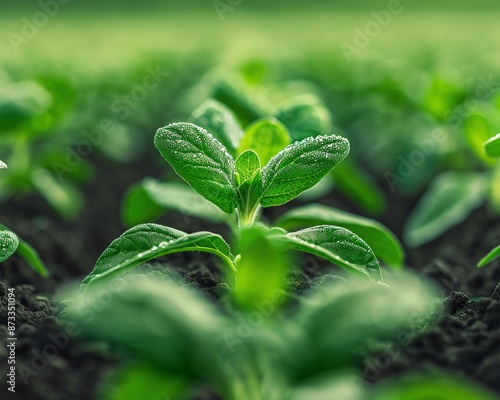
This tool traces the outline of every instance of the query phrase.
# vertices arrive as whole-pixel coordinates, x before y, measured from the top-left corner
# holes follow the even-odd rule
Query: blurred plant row
[[[403,278],[388,268],[390,289],[384,284],[378,260],[397,271],[404,263],[402,246],[389,230],[374,220],[388,207],[388,200],[396,191],[401,198],[423,194],[406,223],[404,242],[411,247],[433,240],[487,201],[492,216],[500,211],[498,147],[500,88],[495,76],[442,67],[427,55],[411,65],[379,63],[375,59],[346,67],[335,59],[316,58],[314,54],[287,65],[253,59],[230,69],[209,69],[214,60],[195,58],[181,69],[175,62],[155,57],[115,75],[88,76],[64,72],[5,69],[0,77],[0,160],[0,201],[34,192],[64,219],[76,218],[84,203],[83,183],[99,179],[92,167],[101,156],[117,163],[139,165],[140,159],[159,159],[151,145],[156,128],[170,121],[187,119],[191,122],[170,124],[156,132],[155,145],[172,168],[160,178],[146,177],[132,186],[123,197],[122,218],[128,230],[108,247],[81,286],[82,295],[65,311],[87,335],[132,349],[141,364],[127,367],[107,397],[122,398],[151,397],[186,398],[194,387],[208,385],[227,399],[305,399],[322,392],[324,398],[365,399],[421,398],[439,391],[451,398],[487,399],[491,396],[442,376],[365,391],[353,384],[350,370],[368,338],[389,339],[408,325],[408,315],[416,313],[426,321],[437,312],[432,308],[436,294],[413,278]],[[124,273],[157,257],[182,251],[200,251],[218,255],[228,266],[226,293],[217,307],[193,290],[185,290],[183,280],[161,283]],[[353,274],[370,278],[374,282],[318,283],[305,295],[297,298],[283,284],[291,269],[286,250],[291,247],[323,258]],[[373,220],[314,203],[290,210],[276,221],[277,228],[255,222],[261,208],[281,205],[299,196],[305,203],[333,192],[342,194]],[[208,232],[188,233],[151,223],[170,210],[229,225],[238,255],[221,236]],[[20,249],[39,273],[46,273],[32,249],[7,228],[0,224],[0,262]],[[242,321],[259,317],[250,334],[242,334]],[[479,265],[492,261],[500,252],[497,247]],[[174,171],[192,187],[178,181]],[[122,287],[110,293],[109,284]],[[351,142],[352,157],[345,159]],[[102,308],[102,295],[110,298]],[[284,229],[306,228],[292,233]]]
[[[388,196],[395,191],[404,195],[420,194],[427,187],[427,192],[408,220],[405,235],[407,245],[416,246],[431,240],[462,220],[487,199],[491,213],[500,213],[499,163],[484,152],[482,144],[500,131],[500,82],[492,62],[481,70],[464,67],[460,69],[437,63],[430,53],[415,55],[414,60],[389,62],[373,59],[347,64],[336,59],[312,54],[284,65],[262,60],[251,60],[229,69],[208,69],[217,62],[207,56],[184,60],[181,69],[175,57],[151,57],[145,61],[116,73],[93,75],[54,68],[50,69],[5,67],[0,74],[0,158],[10,166],[0,177],[0,201],[28,192],[35,192],[64,218],[75,218],[83,204],[82,183],[95,179],[92,160],[102,156],[121,163],[134,163],[151,150],[149,144],[156,127],[175,119],[184,119],[198,106],[210,98],[233,112],[243,134],[264,118],[273,118],[285,125],[287,132],[277,139],[277,146],[306,137],[334,133],[347,137],[352,144],[352,155],[307,195],[310,199],[337,189],[368,214],[377,215],[386,209]],[[141,188],[154,198],[155,182],[144,181]],[[128,198],[124,200],[124,222],[129,225],[137,223],[127,211]],[[197,122],[197,110],[190,119]]]

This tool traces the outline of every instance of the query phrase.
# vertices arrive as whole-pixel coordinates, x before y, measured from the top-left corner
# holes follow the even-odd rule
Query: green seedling
[[[0,177],[0,202],[15,194],[27,192],[37,192],[62,218],[71,218],[76,215],[83,203],[82,195],[74,183],[85,179],[89,167],[80,156],[75,156],[68,140],[67,131],[58,130],[57,126],[67,114],[74,93],[70,83],[63,79],[41,77],[36,81],[11,82],[0,89],[0,118],[2,122],[0,129],[0,156],[4,158],[10,166],[9,171]]]
[[[483,155],[489,160],[490,170],[485,172],[445,172],[437,176],[409,218],[407,223],[405,236],[408,244],[412,246],[418,246],[428,242],[439,236],[450,228],[464,221],[471,212],[487,201],[492,212],[496,214],[500,213],[500,162],[491,162],[495,158],[500,158],[500,135],[496,135],[483,143]]]
[[[17,235],[4,225],[0,223],[0,263],[8,259],[17,251],[25,260],[33,270],[45,277],[49,274],[45,266],[35,249],[34,249],[26,242],[20,239]],[[0,159],[0,169],[6,169],[7,165],[2,161]]]
[[[209,99],[192,112],[190,121],[212,133],[226,148],[228,152],[235,158],[249,148],[259,154],[260,164],[265,165],[271,158],[288,145],[306,138],[329,134],[333,128],[329,111],[319,98],[312,95],[301,95],[282,103],[271,112],[272,117],[260,117],[243,130],[238,121],[238,116],[223,104],[215,100]],[[123,207],[123,220],[127,226],[133,226],[139,223],[154,221],[166,209],[176,209],[186,214],[197,214],[189,209],[189,204],[200,204],[199,198],[177,184],[170,183],[166,186],[162,183],[151,178],[147,178],[131,188],[125,197]],[[353,161],[345,160],[333,170],[329,177],[303,194],[302,199],[307,200],[318,197],[331,190],[334,186],[347,196],[370,212],[380,211],[384,204],[384,198],[368,176]],[[164,197],[154,193],[161,186],[174,192],[186,201],[174,204]],[[213,211],[210,206],[205,206],[207,212],[202,212],[204,218],[217,222],[225,219]],[[228,103],[235,108],[233,101]]]
[[[193,123],[174,123],[156,131],[155,145],[163,157],[173,168],[199,195],[217,207],[216,218],[223,213],[237,220],[233,225],[238,237],[241,230],[253,226],[262,208],[285,204],[316,184],[348,155],[349,147],[347,139],[334,135],[311,137],[288,145],[271,157],[261,140],[250,141],[235,159],[221,142],[236,147],[238,132],[231,130],[232,125],[224,123],[214,126],[213,135]],[[156,224],[148,223],[133,227],[113,242],[98,260],[92,272],[82,281],[82,293],[92,286],[118,276],[143,263],[167,254],[185,251],[198,251],[216,254],[235,274],[238,269],[239,255],[234,256],[226,241],[219,235],[209,232],[188,233]],[[343,221],[332,212],[323,224],[292,232],[281,229],[269,229],[269,235],[290,248],[319,256],[341,267],[350,273],[367,277],[376,282],[382,281],[381,271],[376,256],[370,246],[356,234],[341,225],[349,224],[356,229],[370,224],[362,219]],[[384,246],[397,247],[391,258],[392,263],[400,266],[402,254],[395,238],[372,223],[370,233],[375,232],[371,239],[375,243],[380,236],[384,236],[383,244],[377,244],[377,251],[383,251]],[[257,122],[263,129],[252,129],[253,137],[279,138],[282,131],[281,124],[275,121],[266,120]],[[210,108],[217,116],[208,119],[214,123],[225,118],[217,109]],[[173,197],[165,200],[171,204],[183,199]],[[261,163],[261,158],[269,160],[266,164]]]
[[[396,338],[417,317],[424,321],[434,309],[434,293],[417,279],[400,274],[391,288],[358,280],[349,283],[323,284],[302,296],[292,310],[284,310],[277,305],[287,297],[282,291],[275,301],[260,302],[255,311],[243,314],[232,309],[222,310],[196,292],[166,281],[156,282],[144,277],[140,279],[122,279],[117,292],[106,288],[84,301],[79,296],[66,311],[70,322],[76,322],[87,338],[101,340],[129,349],[136,359],[119,373],[103,395],[103,400],[153,399],[157,398],[188,399],[209,388],[224,400],[266,399],[273,400],[338,399],[365,400],[380,400],[406,398],[426,398],[437,393],[445,400],[455,399],[461,389],[463,395],[475,393],[474,399],[489,400],[494,398],[481,390],[475,391],[463,382],[457,387],[458,382],[428,377],[420,390],[416,382],[365,390],[365,381],[352,369],[363,359],[359,351],[371,340]],[[266,258],[259,259],[249,269],[257,268]],[[410,397],[411,388],[424,397]]]
[[[322,125],[319,117],[315,118],[314,114],[322,114],[309,103],[304,101],[298,105],[282,108],[278,115],[294,129],[290,130],[278,120],[263,119],[252,124],[243,132],[239,126],[235,116],[228,108],[213,100],[209,100],[193,112],[192,119],[196,125],[207,129],[225,148],[230,157],[236,158],[239,165],[255,163],[255,169],[260,169],[289,144],[290,138],[312,133],[312,128],[320,129]],[[128,191],[123,205],[123,218],[127,225],[132,226],[146,222],[153,221],[168,210],[178,211],[187,216],[193,216],[215,223],[226,223],[237,233],[238,225],[235,213],[227,213],[182,183],[165,183],[152,178],[146,178]],[[286,229],[313,226],[305,218],[309,212],[317,225],[327,224],[340,226],[351,230],[362,237],[373,249],[378,258],[393,267],[400,268],[404,259],[401,247],[392,233],[371,219],[363,218],[335,209],[322,206],[317,209],[313,206],[297,207],[296,211],[301,214],[300,224],[293,225],[288,221],[282,219],[280,223],[287,224]],[[349,160],[345,160],[333,169],[341,168]],[[352,167],[348,165],[346,172],[352,172]],[[346,218],[350,219],[349,225],[344,225]],[[349,175],[357,182],[355,173]],[[367,234],[365,227],[369,227],[371,234]],[[322,185],[320,181],[312,190]],[[359,194],[366,194],[366,190],[361,190]],[[240,212],[249,206],[241,206]],[[322,218],[313,217],[321,214]]]

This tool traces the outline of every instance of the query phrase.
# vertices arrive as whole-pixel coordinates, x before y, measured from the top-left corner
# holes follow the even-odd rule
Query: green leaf
[[[429,188],[409,217],[405,230],[405,238],[408,245],[415,247],[433,240],[452,227],[463,221],[471,212],[482,204],[485,198],[487,187],[487,181],[482,174],[472,173],[447,172],[438,176],[431,184]]]
[[[261,85],[265,83],[265,79],[269,74],[269,67],[266,61],[260,60],[254,59],[256,60],[250,60],[244,64],[239,68],[241,75],[245,81],[250,85]]]
[[[227,213],[232,214],[237,206],[237,196],[234,184],[234,174],[235,170],[233,157],[226,150],[221,143],[205,130],[191,123],[173,123],[157,131],[154,141],[157,148],[166,161],[173,167],[176,173],[193,187],[193,189]]]
[[[464,124],[464,132],[465,138],[470,149],[480,158],[484,161],[490,161],[485,157],[483,144],[491,137],[492,132],[492,128],[489,123],[487,118],[486,118],[478,112],[466,117]]]
[[[500,246],[497,246],[492,250],[478,262],[477,266],[479,267],[483,267],[494,261],[500,257]]]
[[[333,176],[336,188],[354,202],[370,213],[378,213],[385,208],[385,200],[383,192],[379,189],[374,180],[370,175],[359,167],[355,162],[350,159],[346,159],[334,169]]]
[[[149,400],[168,399],[172,400],[181,398],[178,396],[186,391],[186,384],[183,379],[170,376],[163,369],[144,363],[138,365],[128,366],[125,370],[120,372],[118,378],[112,384],[112,386],[106,385],[100,398],[103,400],[137,400],[135,399]]]
[[[250,87],[240,78],[224,71],[224,75],[219,82],[216,83],[213,89],[212,97],[229,107],[238,117],[244,126],[252,121],[262,117],[267,114],[265,103],[268,100],[262,96]]]
[[[116,120],[112,122],[113,126],[112,134],[102,135],[102,140],[99,146],[99,150],[108,158],[116,162],[123,163],[127,163],[131,164],[139,158],[142,152],[141,151],[142,143],[138,140],[141,136],[139,132],[134,130],[132,127]]]
[[[2,224],[0,224],[0,230],[4,230],[1,232],[8,232],[16,237],[18,242],[17,249],[18,254],[23,258],[34,271],[38,273],[43,277],[47,277],[49,274],[49,272],[35,249],[25,241],[20,238],[12,232],[9,228]]]
[[[141,279],[123,279],[116,286],[102,287],[95,291],[95,295],[83,297],[72,294],[70,305],[65,313],[70,322],[76,322],[86,336],[124,346],[142,359],[163,367],[167,377],[174,375],[191,379],[198,377],[212,379],[217,372],[213,365],[217,342],[224,332],[229,330],[229,323],[218,311],[214,304],[195,292],[167,281],[157,282],[146,277]]]
[[[253,150],[258,156],[262,165],[266,165],[270,159],[287,146],[291,142],[289,134],[285,126],[277,120],[273,119],[262,119],[253,123],[246,128],[243,138],[238,149],[238,154],[240,154],[247,150]]]
[[[258,155],[252,150],[246,150],[238,156],[236,160],[235,165],[236,170],[239,175],[239,179],[240,183],[246,182],[248,180],[252,178],[255,174],[261,167],[260,161]]]
[[[191,120],[194,124],[203,128],[212,133],[213,136],[223,144],[230,153],[234,155],[243,135],[242,130],[233,112],[221,103],[214,100],[211,99],[207,100],[194,110],[191,116]]]
[[[283,123],[288,129],[293,141],[297,141],[309,137],[314,137],[320,135],[326,135],[330,134],[331,127],[331,116],[329,111],[318,97],[311,95],[303,95],[289,101],[281,106],[274,116]]]
[[[393,268],[401,268],[403,263],[404,253],[401,245],[395,235],[384,226],[378,222],[374,220],[354,215],[347,212],[318,204],[311,204],[306,206],[296,208],[288,212],[279,218],[275,224],[283,228],[288,230],[325,224],[339,226],[349,230],[362,238],[370,247],[378,258]]]
[[[37,190],[56,211],[65,219],[72,219],[76,217],[83,205],[83,201],[81,193],[72,185],[68,182],[59,182],[48,170],[41,168],[36,168],[31,175],[31,181]]]
[[[381,271],[376,256],[366,242],[353,233],[344,228],[330,225],[321,225],[290,233],[285,236],[275,236],[276,239],[288,243],[292,248],[318,256],[325,259],[342,268],[353,275],[369,277],[373,282],[379,282],[383,281]]]
[[[490,140],[492,135],[500,130],[500,117],[496,108],[488,102],[480,101],[474,109],[467,115],[463,124],[463,128],[466,141],[470,148],[477,156],[481,160],[490,165],[494,162],[485,151],[484,144]]]
[[[17,251],[34,271],[38,273],[43,277],[49,276],[49,272],[40,257],[37,251],[33,247],[23,240],[20,240],[18,249]]]
[[[130,229],[112,242],[99,258],[92,272],[82,281],[81,288],[82,293],[86,292],[91,285],[107,283],[114,278],[121,275],[135,267],[158,257],[177,252],[196,251],[211,253],[217,255],[234,270],[234,258],[231,253],[228,245],[221,236],[208,232],[199,232],[190,234],[160,225],[150,223],[139,225]]]
[[[227,214],[224,213],[217,207],[186,185],[181,183],[167,183],[161,182],[153,178],[146,178],[132,187],[125,196],[122,215],[125,222],[128,226],[132,226],[142,223],[153,221],[165,212],[171,210],[178,211],[189,216],[194,216],[206,220],[214,222],[229,222]]]
[[[19,82],[3,84],[0,90],[0,118],[2,121],[2,129],[13,131],[21,127],[34,117],[47,112],[52,102],[52,96],[45,88],[36,82],[24,80]]]
[[[338,284],[321,286],[303,298],[294,323],[303,328],[304,334],[303,342],[309,354],[295,361],[297,379],[314,376],[336,368],[359,364],[363,356],[360,349],[373,340],[388,340],[397,337],[400,333],[409,329],[416,319],[427,320],[431,312],[437,309],[434,300],[436,292],[418,277],[401,273],[391,279],[391,288],[384,285],[375,285],[363,280],[356,280],[347,284]],[[299,348],[300,341],[295,347]]]
[[[485,154],[489,157],[495,158],[499,158],[500,156],[500,134],[497,134],[497,135],[489,139],[485,142],[484,141],[483,147]]]
[[[4,261],[11,257],[15,252],[19,245],[19,240],[17,236],[13,232],[6,230],[0,230],[0,262]]]
[[[466,380],[461,377],[448,376],[441,373],[435,373],[431,375],[423,374],[406,376],[402,378],[392,379],[376,387],[366,396],[366,400],[421,400],[425,399],[454,400],[493,400],[498,398],[484,388]]]
[[[263,179],[263,193],[261,201],[261,206],[266,207],[280,205],[292,200],[304,191],[314,186],[339,163],[349,154],[349,143],[346,139],[339,136],[332,135],[330,136],[319,136],[315,138],[307,138],[300,142],[296,142],[288,146],[270,160],[268,164],[262,169]]]
[[[151,181],[158,182],[152,178],[146,178],[141,181],[136,183],[127,189],[123,199],[121,214],[123,223],[128,227],[132,227],[136,225],[149,222],[153,222],[165,212],[165,207],[158,205],[151,197],[147,190],[148,182]],[[196,193],[190,187],[186,188],[192,193]]]

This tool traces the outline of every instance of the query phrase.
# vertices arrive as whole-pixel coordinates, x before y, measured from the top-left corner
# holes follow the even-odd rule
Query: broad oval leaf
[[[253,150],[258,156],[262,165],[266,165],[270,159],[280,151],[290,144],[291,140],[287,129],[282,123],[275,119],[261,119],[253,123],[246,128],[243,138],[238,149],[238,153],[240,154],[247,150]]]
[[[366,280],[331,286],[327,284],[304,296],[295,319],[295,324],[300,324],[305,335],[304,341],[308,347],[309,355],[300,360],[293,360],[299,369],[300,378],[304,378],[351,364],[355,360],[362,357],[359,350],[371,340],[388,340],[397,337],[417,317],[422,323],[430,320],[430,311],[440,311],[434,300],[437,294],[433,287],[416,276],[401,273],[391,276],[391,286],[373,284]]]
[[[193,189],[227,213],[233,213],[237,204],[237,196],[234,184],[234,160],[221,143],[205,130],[191,123],[173,123],[157,131],[154,141],[157,148],[166,161],[174,168],[175,172],[187,182]]]
[[[19,240],[17,236],[13,232],[6,230],[0,230],[0,263],[6,260],[13,255],[16,251],[19,245]]]
[[[409,246],[416,247],[435,239],[450,228],[462,222],[471,212],[482,204],[485,198],[487,189],[487,181],[483,175],[478,173],[469,173],[447,172],[440,175],[432,182],[430,187],[410,215],[405,228],[405,241]]]
[[[309,137],[314,137],[320,135],[326,135],[330,133],[331,127],[331,116],[329,111],[318,97],[311,95],[304,95],[293,99],[282,105],[275,114],[276,118],[282,122],[288,129],[293,141],[297,141]]]
[[[321,225],[290,233],[285,236],[276,236],[276,240],[283,240],[297,250],[303,251],[323,258],[342,268],[353,275],[359,275],[367,277],[376,282],[382,282],[383,280],[379,264],[375,255],[366,242],[350,231],[341,227],[329,225]]]
[[[172,282],[158,282],[147,278],[135,280],[131,279],[121,283],[117,289],[103,288],[94,292],[93,296],[82,297],[73,295],[69,306],[64,315],[77,322],[86,336],[118,344],[140,354],[142,358],[161,366],[173,375],[180,376],[207,376],[207,372],[213,364],[213,355],[216,351],[217,339],[231,328],[230,322],[223,317],[215,305],[198,294]],[[93,317],[89,319],[89,311]]]
[[[244,134],[238,122],[236,117],[232,111],[221,103],[212,99],[208,99],[192,112],[191,120],[194,124],[203,128],[212,133],[212,135],[222,143],[230,153],[234,155]]]
[[[301,193],[315,185],[349,154],[349,143],[347,139],[334,135],[303,139],[305,140],[293,143],[274,156],[262,170],[263,178],[263,192],[261,203],[263,207],[275,206],[283,204],[295,198]]]
[[[214,222],[229,222],[230,216],[224,213],[217,207],[202,196],[195,192],[188,186],[182,183],[165,183],[152,178],[145,178],[129,190],[125,197],[122,214],[125,222],[128,226],[133,226],[141,223],[150,222],[157,218],[164,212],[171,210],[178,211],[189,216],[194,216],[206,220]]]
[[[394,234],[384,226],[375,220],[358,216],[344,211],[318,204],[311,204],[306,206],[296,208],[288,212],[282,216],[276,221],[276,225],[288,230],[326,224],[338,226],[342,227],[351,231],[362,238],[370,247],[378,258],[390,266],[398,269],[402,267],[404,252],[400,243]]]
[[[252,150],[246,150],[238,156],[235,162],[235,166],[236,170],[239,175],[240,184],[248,180],[254,176],[257,171],[261,166],[259,158],[257,154]]]
[[[477,265],[479,268],[487,265],[499,258],[500,258],[500,246],[498,246],[493,249],[485,256],[479,261]]]
[[[500,157],[500,134],[497,134],[497,135],[491,138],[484,143],[483,146],[485,154],[489,157],[498,158]]]
[[[38,273],[43,277],[46,277],[50,274],[37,252],[33,247],[23,240],[10,230],[6,225],[0,224],[0,262],[6,260],[1,260],[2,256],[1,257],[2,251],[1,252],[2,244],[2,235],[7,235],[3,237],[11,236],[15,239],[13,243],[16,247],[12,253],[15,251],[23,258],[34,271]]]
[[[152,223],[139,225],[130,229],[112,242],[99,258],[92,272],[82,281],[81,288],[82,293],[86,292],[91,285],[98,283],[106,283],[112,279],[123,274],[133,268],[158,257],[177,252],[196,251],[211,253],[217,255],[234,270],[234,258],[231,253],[228,245],[221,236],[208,232],[199,232],[190,234],[171,228]]]

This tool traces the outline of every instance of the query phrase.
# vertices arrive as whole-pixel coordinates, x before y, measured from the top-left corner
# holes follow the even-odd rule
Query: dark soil
[[[63,283],[78,281],[89,272],[100,254],[110,242],[125,230],[120,221],[120,199],[128,186],[145,176],[161,176],[162,170],[146,158],[139,169],[135,166],[122,166],[96,158],[96,180],[85,187],[86,205],[76,222],[61,221],[36,195],[11,199],[1,210],[0,221],[10,227],[36,248],[49,267],[51,275],[47,280],[39,277],[16,255],[0,266],[0,337],[7,337],[6,322],[6,288],[16,288],[17,341],[16,354],[17,377],[16,394],[5,398],[22,399],[94,399],[109,375],[122,359],[104,345],[86,344],[78,341],[74,332],[59,324],[59,305],[51,297]],[[429,244],[407,252],[407,265],[421,274],[433,280],[441,287],[447,310],[427,331],[416,332],[412,341],[378,374],[364,376],[367,384],[409,371],[442,369],[467,376],[500,394],[500,381],[496,378],[500,365],[500,352],[495,345],[500,342],[500,309],[499,290],[490,298],[500,280],[500,261],[481,269],[475,267],[478,260],[490,249],[500,242],[500,221],[489,216],[486,209],[478,209],[465,222]],[[195,253],[185,254],[180,253],[169,257],[164,262],[144,267],[140,273],[164,274],[167,267],[186,280],[187,284],[200,287],[218,297],[228,289],[213,259]],[[299,271],[290,278],[289,288],[299,293],[311,286],[308,279],[337,271],[323,263],[308,259],[301,262]],[[404,199],[391,197],[389,210],[379,219],[400,236],[404,219],[417,199]],[[170,212],[160,222],[186,231],[213,230],[228,237],[228,231],[222,226],[215,227],[193,218],[186,218]],[[320,201],[361,215],[360,210],[352,209],[348,201],[337,195]],[[5,340],[0,348],[0,373],[4,378],[7,370]],[[271,220],[286,210],[282,207],[266,210],[264,217]],[[6,393],[6,380],[1,379],[0,393]],[[21,370],[34,373],[23,381]],[[366,357],[368,361],[380,353],[376,352]],[[55,346],[55,356],[50,355]]]
[[[402,342],[396,341],[375,344],[367,355],[359,372],[364,387],[369,386],[384,379],[397,377],[409,373],[434,373],[442,370],[452,376],[464,377],[468,381],[486,386],[493,392],[500,394],[500,383],[498,379],[498,373],[500,366],[500,353],[498,344],[500,339],[500,283],[491,296],[473,300],[461,292],[453,292],[443,301],[444,309],[438,319],[421,331],[417,330]]]

